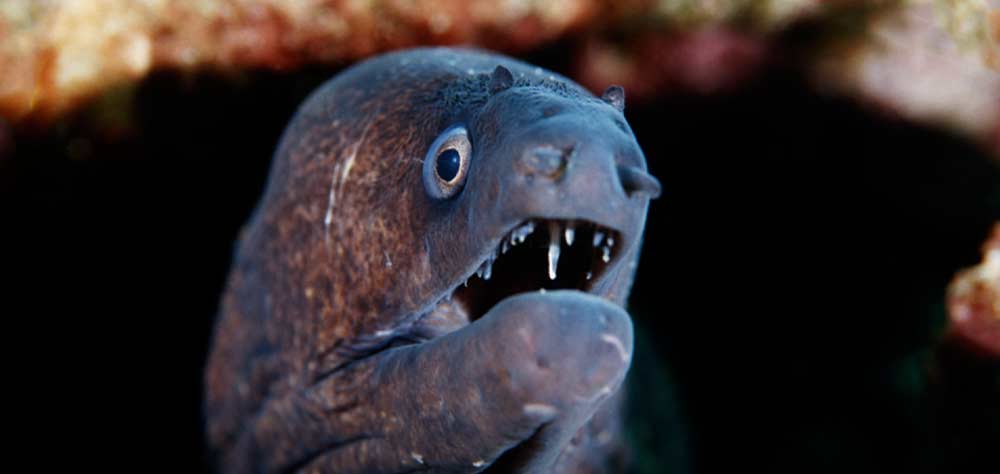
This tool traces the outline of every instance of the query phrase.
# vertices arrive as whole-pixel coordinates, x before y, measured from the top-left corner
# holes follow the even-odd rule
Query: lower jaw
[[[495,304],[483,310],[481,314],[473,314],[462,302],[450,297],[439,301],[431,312],[424,316],[419,322],[420,332],[426,338],[432,338],[439,337],[474,323],[490,312],[495,306],[510,298],[532,292],[544,294],[554,291],[579,293],[580,294],[594,294],[589,291],[578,289],[561,289],[551,290],[544,288],[515,293],[502,298]]]

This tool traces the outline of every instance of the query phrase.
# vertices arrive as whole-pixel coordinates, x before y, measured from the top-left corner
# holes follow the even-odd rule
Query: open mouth
[[[453,292],[452,299],[464,311],[470,322],[477,320],[503,299],[516,294],[532,291],[563,289],[590,291],[597,280],[614,263],[622,243],[619,232],[585,220],[531,219],[517,226],[501,239],[494,251],[482,263],[477,271]]]

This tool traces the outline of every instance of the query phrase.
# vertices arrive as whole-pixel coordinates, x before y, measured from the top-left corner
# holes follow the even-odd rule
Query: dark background
[[[939,344],[945,323],[944,290],[955,271],[976,263],[991,222],[1000,219],[1000,170],[995,159],[958,137],[893,118],[845,99],[818,95],[792,70],[776,66],[731,92],[709,96],[672,94],[652,103],[627,105],[627,116],[665,193],[651,205],[643,255],[631,302],[641,341],[630,388],[635,400],[630,426],[640,471],[713,473],[750,469],[771,472],[980,472],[985,462],[996,466],[1000,434],[1000,381],[992,364]],[[14,283],[6,285],[10,390],[24,400],[13,408],[28,419],[21,440],[43,448],[36,462],[68,455],[77,465],[194,472],[207,469],[201,431],[201,372],[236,233],[251,212],[262,189],[277,139],[300,101],[336,69],[314,69],[291,74],[251,73],[234,76],[157,74],[126,93],[129,116],[108,118],[107,105],[95,104],[47,132],[18,132],[0,166],[4,267]],[[568,69],[557,54],[544,52],[527,59],[559,71]],[[96,122],[122,125],[96,129]]]

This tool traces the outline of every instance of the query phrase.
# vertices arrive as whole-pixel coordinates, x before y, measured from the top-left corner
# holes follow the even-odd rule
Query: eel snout
[[[644,193],[651,199],[655,199],[659,197],[661,193],[661,186],[658,180],[653,176],[637,167],[624,165],[619,165],[616,167],[619,180],[623,188],[629,196],[639,193]]]

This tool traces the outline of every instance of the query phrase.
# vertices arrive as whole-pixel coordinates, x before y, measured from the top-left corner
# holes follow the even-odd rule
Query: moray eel
[[[223,299],[206,370],[205,418],[212,455],[223,472],[433,473],[583,473],[620,471],[625,458],[621,419],[622,383],[632,358],[632,322],[623,307],[632,282],[649,201],[659,194],[659,182],[647,173],[645,159],[623,115],[624,91],[613,85],[599,99],[565,77],[509,58],[485,52],[439,48],[394,53],[370,59],[335,76],[305,101],[281,138],[262,200],[241,235]]]

